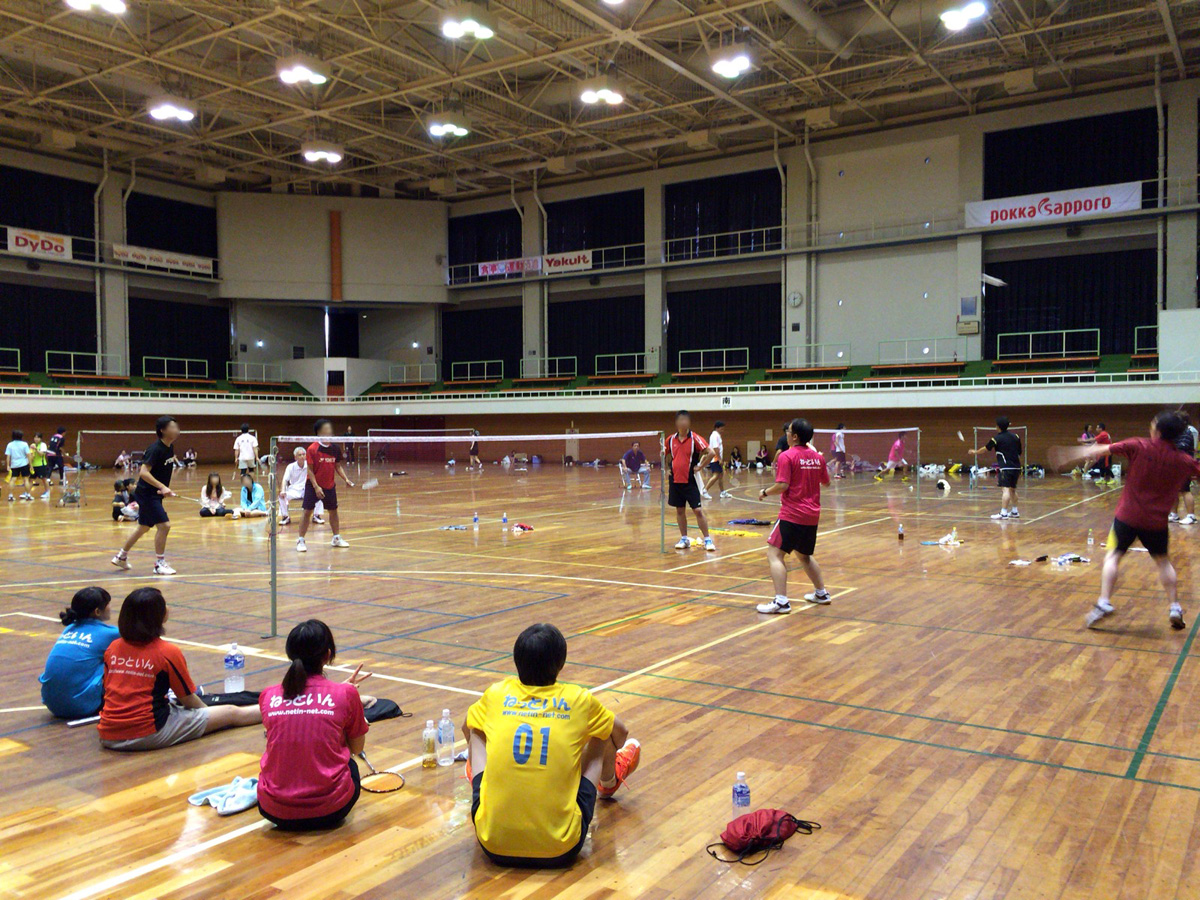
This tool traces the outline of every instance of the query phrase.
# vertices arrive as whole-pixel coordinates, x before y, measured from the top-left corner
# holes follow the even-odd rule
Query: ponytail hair
[[[98,586],[88,586],[77,591],[72,600],[70,607],[62,611],[58,616],[64,626],[70,626],[94,617],[96,612],[104,610],[111,603],[111,597],[108,591]]]
[[[282,680],[283,696],[289,700],[299,695],[305,688],[308,676],[320,675],[326,662],[332,662],[337,652],[332,632],[323,621],[310,619],[294,627],[289,634],[286,643],[286,653],[291,663]]]

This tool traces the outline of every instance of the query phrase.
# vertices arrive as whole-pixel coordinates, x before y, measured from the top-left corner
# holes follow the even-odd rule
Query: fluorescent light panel
[[[580,86],[580,99],[588,105],[603,103],[610,105],[618,105],[624,101],[624,91],[618,82],[606,75],[583,81]]]
[[[147,105],[147,109],[151,117],[158,121],[177,121],[185,123],[192,121],[196,115],[196,109],[193,104],[177,96],[164,94],[153,98]]]
[[[710,66],[713,72],[725,78],[732,80],[750,71],[753,67],[753,58],[747,46],[737,42],[715,49],[710,55]]]
[[[940,20],[949,31],[955,32],[963,30],[972,22],[982,18],[987,14],[987,6],[979,0],[975,0],[961,7],[951,8],[946,10],[940,14]]]
[[[470,132],[470,123],[463,114],[452,111],[445,111],[430,116],[427,121],[427,129],[429,134],[435,138],[456,137],[466,137]]]
[[[303,142],[301,152],[306,161],[312,163],[325,162],[331,164],[338,164],[344,157],[344,148],[339,145],[324,141],[314,141]]]
[[[330,75],[328,67],[321,61],[307,55],[295,55],[279,59],[276,63],[276,71],[279,78],[286,84],[292,85],[304,83],[314,85],[325,84],[329,79]]]
[[[79,11],[91,11],[95,9],[114,15],[120,15],[125,13],[127,9],[124,0],[66,0],[66,5],[70,8]]]
[[[478,40],[486,40],[495,36],[495,27],[489,15],[476,3],[466,3],[450,7],[442,17],[441,28],[443,36],[452,40],[471,38]]]

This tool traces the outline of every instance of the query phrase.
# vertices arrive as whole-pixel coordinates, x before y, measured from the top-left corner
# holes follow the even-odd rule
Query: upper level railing
[[[560,356],[558,357],[526,358],[521,359],[521,377],[529,380],[542,378],[549,379],[575,378],[578,374],[578,364],[576,356]]]
[[[658,363],[659,357],[657,351],[648,352],[601,354],[596,355],[594,361],[594,376],[616,376],[656,374],[658,370]]]
[[[910,215],[898,217],[885,214],[868,222],[858,221],[837,222],[833,221],[796,222],[785,228],[770,226],[734,231],[650,239],[640,242],[591,249],[592,269],[571,271],[570,276],[586,275],[587,271],[621,269],[645,265],[752,255],[766,252],[820,250],[883,241],[902,241],[952,235],[967,229],[963,208],[953,209],[917,209]],[[1159,206],[1159,190],[1161,185],[1165,210],[1198,203],[1197,175],[1149,180],[1142,181],[1142,210],[1152,210]],[[481,260],[449,266],[445,271],[446,283],[454,287],[546,275],[542,268],[518,266],[503,274],[486,274],[480,269],[499,260]],[[1099,213],[1089,218],[1104,218],[1107,214]]]
[[[95,263],[99,262],[135,271],[170,276],[215,279],[219,270],[219,259],[202,257],[154,248],[136,248],[110,241],[99,241],[91,237],[56,233],[14,225],[0,225],[0,253],[46,261]],[[196,265],[211,266],[212,274],[198,269]],[[143,250],[152,251],[148,255]]]
[[[0,371],[13,372],[22,372],[21,365],[21,352],[19,348],[0,348]]]
[[[203,359],[144,356],[142,362],[142,376],[146,379],[208,380],[208,361]]]
[[[232,382],[275,383],[285,382],[283,365],[276,363],[258,363],[239,361],[226,361],[226,379]]]
[[[925,363],[943,363],[965,361],[967,357],[967,340],[963,337],[943,337],[884,341],[878,342],[878,365],[895,365]]]
[[[1154,354],[1158,353],[1158,325],[1144,325],[1135,327],[1134,351],[1135,355]]]
[[[49,350],[45,352],[45,372],[51,376],[79,376],[113,378],[123,378],[128,376],[125,358],[118,354],[105,354],[89,352],[61,351]]]
[[[682,374],[698,372],[731,371],[746,371],[749,367],[750,351],[748,347],[739,347],[735,348],[716,348],[681,350],[678,354],[678,372]]]
[[[389,366],[389,384],[431,384],[437,381],[438,368],[437,363],[430,362],[415,364],[393,364]]]
[[[473,360],[471,361],[459,361],[451,363],[451,381],[501,381],[504,377],[504,360]]]
[[[813,343],[815,344],[777,345],[772,348],[772,369],[789,369],[820,368],[838,366],[849,366],[851,358],[851,345],[847,343]]]
[[[1053,359],[1071,356],[1083,356],[1098,357],[1100,353],[1100,329],[1064,329],[1057,330],[1005,333],[997,334],[996,360]]]

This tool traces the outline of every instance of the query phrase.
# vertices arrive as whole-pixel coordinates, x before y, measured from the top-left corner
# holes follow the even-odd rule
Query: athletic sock
[[[601,779],[600,787],[606,790],[612,790],[616,788],[618,784],[615,774],[610,780]]]
[[[775,597],[775,602],[779,605],[788,605],[789,601],[786,595],[777,594]]]
[[[165,554],[156,554],[156,560],[158,564],[165,564],[166,560]]]
[[[120,559],[127,559],[127,552],[123,549],[118,550],[116,556]]]

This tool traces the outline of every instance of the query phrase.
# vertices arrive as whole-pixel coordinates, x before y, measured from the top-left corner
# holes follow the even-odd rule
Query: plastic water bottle
[[[423,748],[422,757],[422,768],[437,768],[437,763],[436,746],[437,734],[433,720],[427,720],[426,725],[422,737],[422,744]]]
[[[479,527],[479,516],[477,510],[473,516],[473,529],[478,531]]]
[[[738,772],[732,788],[732,817],[736,818],[751,811],[750,789],[744,772]]]
[[[1087,541],[1088,546],[1094,546],[1094,533],[1093,529],[1089,528],[1088,532]]]
[[[902,523],[898,524],[898,529],[897,536],[899,541],[904,541],[904,527]]]
[[[229,694],[244,691],[244,677],[245,659],[244,654],[239,650],[237,642],[233,642],[228,653],[224,656],[224,668],[225,672],[224,683],[224,692]]]
[[[507,514],[505,511],[502,515],[502,530],[507,532],[508,524],[508,519]]]
[[[444,709],[442,716],[437,725],[437,741],[436,752],[438,765],[444,767],[453,765],[455,752],[454,751],[455,738],[454,733],[454,726],[449,709]]]
[[[958,527],[954,526],[951,533],[951,543],[956,544],[958,543],[958,539],[957,528]]]

